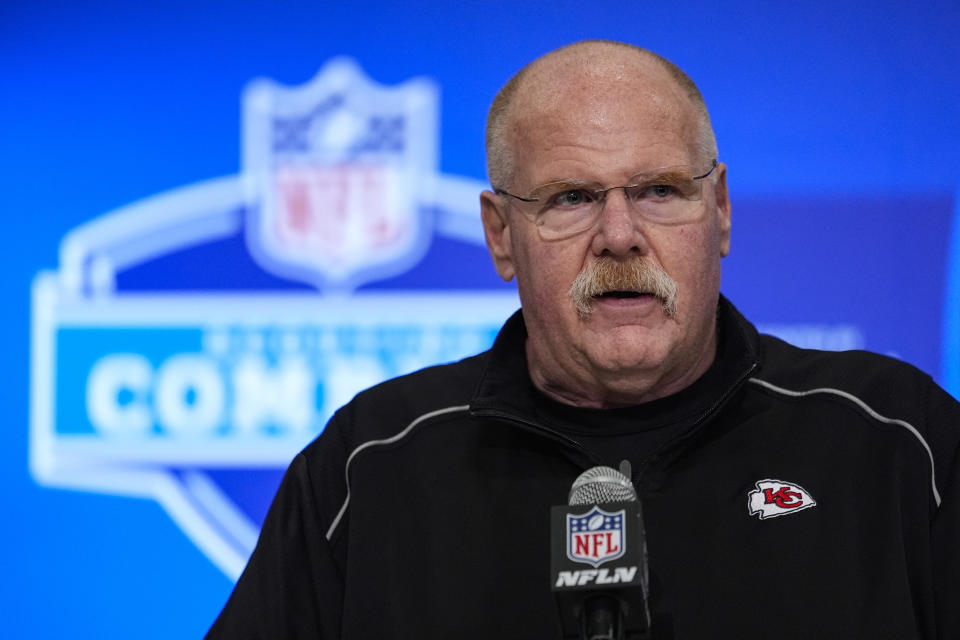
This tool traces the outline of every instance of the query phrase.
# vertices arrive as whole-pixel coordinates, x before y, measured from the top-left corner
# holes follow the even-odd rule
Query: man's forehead
[[[629,111],[653,124],[667,125],[672,122],[682,127],[694,113],[689,98],[662,66],[653,59],[633,50],[601,44],[584,44],[554,52],[538,60],[530,66],[518,85],[509,116],[515,132],[520,134],[532,124],[554,117],[560,120],[577,119],[586,127],[595,119],[618,117]]]
[[[537,150],[545,145],[572,148],[613,139],[637,142],[636,133],[642,130],[650,131],[643,144],[662,145],[676,152],[662,159],[664,163],[682,164],[693,160],[700,137],[699,120],[688,96],[657,62],[645,59],[632,51],[626,51],[630,55],[615,57],[594,57],[559,56],[539,60],[537,65],[531,67],[518,87],[508,119],[507,136],[516,156],[515,177],[533,168],[527,164],[535,160],[539,172],[548,168],[540,165]],[[637,158],[624,160],[632,164]],[[557,174],[556,179],[569,177]],[[545,176],[527,176],[540,179]]]

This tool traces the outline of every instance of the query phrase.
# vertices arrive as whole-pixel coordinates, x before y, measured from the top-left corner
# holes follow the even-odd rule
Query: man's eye
[[[577,206],[588,202],[592,199],[587,191],[580,189],[561,191],[552,198],[552,204],[556,206],[567,207]]]
[[[675,194],[676,190],[673,186],[665,184],[655,184],[646,188],[644,196],[656,199],[665,199]]]

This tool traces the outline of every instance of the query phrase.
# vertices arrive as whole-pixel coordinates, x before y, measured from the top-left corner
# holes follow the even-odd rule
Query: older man
[[[630,470],[647,522],[653,638],[960,638],[959,405],[922,373],[902,363],[865,353],[833,354],[800,350],[758,333],[719,293],[721,260],[729,250],[730,202],[707,111],[696,86],[673,64],[645,50],[612,42],[584,42],[553,51],[522,69],[497,95],[488,120],[488,163],[493,190],[481,194],[482,218],[491,255],[501,277],[517,281],[523,309],[506,323],[490,352],[393,380],[358,395],[292,463],[265,523],[259,545],[209,637],[432,638],[557,638],[561,633],[549,564],[550,506],[565,503],[570,484],[583,470],[602,463]]]

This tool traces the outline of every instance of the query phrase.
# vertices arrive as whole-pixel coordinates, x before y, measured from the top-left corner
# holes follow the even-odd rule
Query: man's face
[[[483,216],[489,246],[500,275],[507,279],[516,276],[529,337],[527,347],[531,375],[539,388],[565,402],[595,407],[633,404],[672,393],[690,384],[711,364],[715,350],[715,314],[720,282],[720,260],[729,250],[729,212],[724,165],[702,181],[702,199],[694,204],[702,213],[695,221],[675,226],[647,222],[628,207],[621,189],[610,192],[597,223],[581,233],[559,240],[543,240],[521,204],[486,191],[482,197]],[[569,91],[518,114],[513,146],[516,170],[511,185],[495,185],[521,195],[548,182],[576,178],[609,186],[622,184],[639,171],[665,166],[691,164],[708,171],[712,159],[699,157],[694,150],[698,133],[689,103],[672,82],[656,73],[632,84],[620,77],[615,85],[588,78],[570,84]],[[605,260],[625,262],[640,258],[663,269],[677,284],[675,314],[665,312],[663,301],[647,294],[636,297],[594,296],[588,314],[579,313],[569,290],[580,272],[593,263]]]

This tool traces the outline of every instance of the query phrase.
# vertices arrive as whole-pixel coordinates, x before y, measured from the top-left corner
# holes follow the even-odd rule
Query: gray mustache
[[[661,267],[646,258],[638,257],[625,261],[619,261],[605,256],[601,256],[581,270],[571,287],[569,293],[574,302],[581,317],[585,318],[591,314],[594,296],[611,291],[635,291],[654,295],[661,301],[665,314],[669,317],[674,317],[676,313],[677,284]]]

